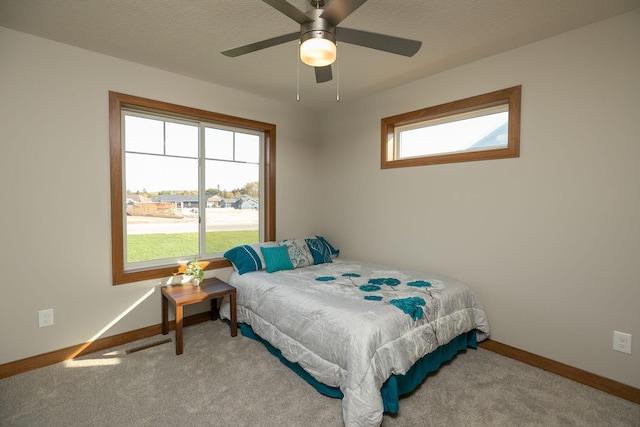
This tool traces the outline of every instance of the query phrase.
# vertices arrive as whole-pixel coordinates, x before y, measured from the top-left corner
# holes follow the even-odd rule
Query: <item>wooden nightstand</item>
[[[208,300],[211,300],[211,319],[215,321],[218,317],[218,312],[217,299],[229,295],[230,299],[231,329],[231,337],[237,336],[236,297],[236,289],[232,286],[217,278],[205,279],[198,287],[188,284],[163,286],[161,289],[162,299],[162,334],[165,335],[169,333],[168,320],[168,305],[170,301],[175,306],[176,336],[176,355],[183,354],[183,306]]]

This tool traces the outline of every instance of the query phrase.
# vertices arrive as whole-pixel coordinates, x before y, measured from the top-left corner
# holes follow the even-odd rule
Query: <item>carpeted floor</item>
[[[340,400],[323,396],[269,354],[261,344],[242,336],[231,338],[227,324],[217,321],[201,323],[184,329],[184,354],[176,357],[174,341],[127,354],[128,350],[167,339],[161,335],[4,379],[0,381],[0,426],[226,426],[317,426],[343,426]],[[482,349],[465,351],[428,378],[421,387],[401,400],[398,415],[384,415],[383,426],[640,426],[640,405],[621,399]]]

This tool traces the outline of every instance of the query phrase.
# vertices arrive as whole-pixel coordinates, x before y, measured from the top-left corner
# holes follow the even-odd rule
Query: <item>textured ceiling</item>
[[[639,0],[369,0],[338,26],[398,36],[423,41],[422,49],[413,57],[408,58],[344,43],[338,45],[338,64],[331,82],[316,84],[313,69],[297,62],[297,40],[232,59],[219,52],[238,46],[297,31],[298,24],[260,0],[0,0],[0,25],[5,27],[165,70],[295,104],[298,67],[300,82],[300,107],[319,111],[335,105],[338,81],[341,102],[346,102],[484,57],[505,51],[638,8]],[[312,8],[306,0],[289,0],[303,12]]]

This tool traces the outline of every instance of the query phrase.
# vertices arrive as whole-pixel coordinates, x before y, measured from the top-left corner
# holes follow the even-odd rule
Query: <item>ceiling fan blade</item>
[[[302,24],[311,20],[306,14],[298,9],[294,6],[289,3],[285,0],[263,0],[263,1],[290,18],[295,21],[299,24]]]
[[[326,65],[328,66],[320,67],[315,67],[316,82],[319,83],[323,83],[332,80],[332,72],[331,65]]]
[[[225,55],[231,57],[235,57],[260,50],[295,40],[298,40],[300,36],[300,32],[295,32],[254,43],[230,49],[222,52]]]
[[[413,56],[420,48],[423,42],[365,31],[338,27],[335,33],[336,40],[347,43],[392,53],[409,57]]]
[[[368,0],[333,0],[320,16],[335,26],[337,25]]]

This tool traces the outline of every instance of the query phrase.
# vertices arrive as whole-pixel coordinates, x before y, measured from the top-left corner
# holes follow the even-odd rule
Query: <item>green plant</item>
[[[194,260],[187,263],[185,271],[185,275],[191,276],[195,278],[199,281],[202,281],[204,277],[204,271],[201,267],[199,263],[198,264],[197,259]]]

